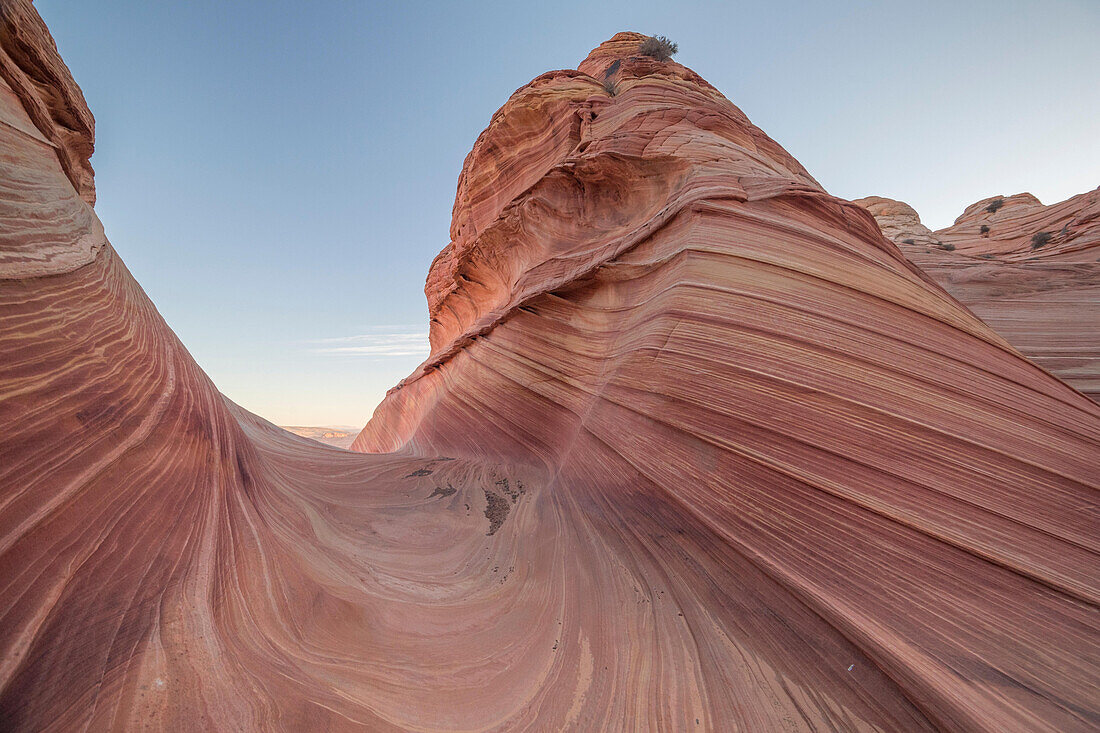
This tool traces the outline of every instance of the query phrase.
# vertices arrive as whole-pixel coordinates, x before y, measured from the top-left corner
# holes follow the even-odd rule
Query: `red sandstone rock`
[[[852,201],[869,211],[876,220],[884,236],[905,249],[903,245],[913,245],[926,247],[937,246],[942,247],[943,243],[934,233],[921,223],[918,213],[911,207],[903,202],[881,197],[868,197]]]
[[[451,240],[429,274],[433,356],[383,402],[356,445],[385,455],[349,454],[293,437],[226,401],[203,375],[106,243],[82,266],[57,265],[64,248],[12,214],[0,238],[0,652],[0,726],[5,729],[422,730],[1087,730],[1097,725],[1097,490],[1100,407],[1033,365],[903,258],[863,209],[831,197],[792,159],[692,71],[631,55],[636,36],[621,34],[592,53],[579,72],[551,72],[511,97],[476,144],[460,180]],[[0,142],[19,147],[26,159],[1,158],[3,211],[47,211],[42,196],[28,197],[15,172],[46,180],[57,198],[59,162],[12,127],[0,127]],[[20,263],[40,249],[53,274],[27,278]],[[50,231],[79,234],[81,223],[61,216]],[[618,93],[610,97],[601,80],[613,67]]]
[[[922,227],[913,209],[900,202],[874,197],[854,201],[873,213],[885,235],[899,245],[905,255],[1028,357],[1093,399],[1100,399],[1100,188],[1045,207],[1031,194],[989,197],[969,206],[952,226],[932,233]]]
[[[81,94],[55,50],[53,42],[34,9],[28,2],[0,2],[0,147],[0,160],[4,166],[0,186],[0,278],[29,277],[63,273],[91,263],[99,252],[107,246],[103,230],[91,206],[95,196],[88,156],[92,153],[94,123]]]
[[[78,195],[91,206],[95,204],[94,174],[89,161],[94,149],[94,119],[79,88],[56,51],[56,47],[44,24],[29,0],[3,0],[0,4],[0,77],[4,81],[3,95],[16,94],[23,108],[19,115],[27,115],[37,128],[33,133],[17,123],[18,130],[30,132],[32,137],[44,136],[54,151],[60,165]],[[3,121],[10,124],[8,105],[5,104]]]
[[[936,233],[945,241],[956,245],[958,252],[966,254],[993,254],[1003,261],[1085,262],[1094,263],[1100,259],[1100,188],[1046,207],[1029,193],[991,197],[970,205],[953,225]],[[1036,241],[1036,235],[1050,235],[1045,242]],[[989,231],[982,233],[982,226],[988,227]]]

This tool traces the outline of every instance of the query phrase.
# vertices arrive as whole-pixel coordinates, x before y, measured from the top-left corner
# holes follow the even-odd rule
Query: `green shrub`
[[[994,213],[1002,207],[1005,203],[1003,198],[996,198],[987,205],[984,210],[989,213]]]
[[[980,234],[986,234],[990,232],[990,227],[987,225],[982,225],[980,228]]]
[[[956,248],[955,244],[939,242],[941,248],[947,251],[954,251]]]
[[[637,51],[639,54],[650,57],[662,62],[670,60],[672,56],[676,54],[678,50],[678,45],[667,38],[663,36],[652,36],[647,38],[639,44]]]
[[[915,245],[915,240],[911,238],[907,238],[902,240],[903,243],[910,245]]]
[[[1041,231],[1032,236],[1031,243],[1031,249],[1034,250],[1038,249],[1049,243],[1053,236],[1050,232],[1045,231]]]

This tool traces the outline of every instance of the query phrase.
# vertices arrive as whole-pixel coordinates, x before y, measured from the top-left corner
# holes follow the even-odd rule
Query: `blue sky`
[[[115,247],[178,335],[223,392],[246,407],[280,424],[361,426],[389,387],[415,368],[428,351],[423,281],[432,258],[445,245],[457,179],[465,155],[492,114],[514,90],[547,69],[575,67],[589,50],[621,29],[663,34],[680,43],[678,60],[702,74],[805,165],[831,193],[848,198],[877,194],[908,201],[932,228],[948,225],[966,205],[984,196],[1030,191],[1048,204],[1100,185],[1100,3],[1094,2],[644,2],[312,2],[190,0],[186,2],[36,0],[37,6],[97,118],[97,210]]]

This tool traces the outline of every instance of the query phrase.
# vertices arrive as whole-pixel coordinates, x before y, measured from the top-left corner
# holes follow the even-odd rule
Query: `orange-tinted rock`
[[[338,428],[305,426],[280,426],[284,430],[303,437],[322,443],[345,449],[349,448],[354,440],[358,431]]]
[[[29,0],[3,0],[0,4],[0,77],[4,81],[3,96],[8,97],[14,94],[22,104],[22,115],[28,116],[38,130],[30,133],[33,137],[44,137],[53,149],[60,165],[78,195],[91,206],[95,203],[93,171],[89,161],[94,149],[94,119],[79,88],[56,51],[56,47],[44,24]],[[8,104],[6,99],[3,121],[10,124]],[[16,122],[17,130],[26,131],[24,127]]]
[[[959,252],[965,254],[992,254],[1005,261],[1087,262],[1094,263],[1100,260],[1100,188],[1046,207],[1031,194],[990,197],[969,206],[952,226],[936,232],[943,241],[954,244]]]
[[[873,214],[886,236],[897,243],[908,257],[1026,356],[1087,395],[1100,400],[1100,188],[1049,206],[1044,206],[1031,194],[989,197],[969,206],[952,226],[921,237],[910,216],[898,216],[898,212],[914,211],[903,203],[875,197],[855,201]]]
[[[5,278],[41,276],[66,272],[89,264],[107,244],[102,228],[91,207],[95,195],[88,158],[92,150],[93,121],[81,94],[55,50],[49,35],[29,2],[0,2],[0,119],[0,159],[4,167],[0,183],[0,283]]]
[[[832,197],[735,108],[685,68],[627,55],[620,60],[616,96],[582,72],[554,72],[515,94],[476,145],[460,183],[452,241],[429,275],[434,354],[380,408],[358,441],[360,449],[402,449],[387,455],[352,454],[293,437],[225,400],[191,359],[107,244],[85,265],[41,277],[18,276],[0,259],[0,421],[0,727],[5,729],[332,730],[1087,730],[1097,718],[1097,461],[1100,408],[1021,357],[901,256],[862,209]],[[0,251],[35,252],[36,225],[4,229]],[[620,35],[593,57],[607,70],[631,45]],[[4,207],[42,206],[14,184],[0,188]],[[45,177],[48,159],[40,155],[24,165]],[[580,110],[582,126],[556,125]]]
[[[881,197],[868,197],[852,201],[869,211],[875,219],[883,233],[888,239],[899,245],[939,246],[943,244],[934,233],[921,223],[918,213],[911,207],[903,202]]]
[[[610,96],[600,80],[580,71],[547,72],[512,95],[474,145],[461,173],[451,227],[452,240],[434,261],[426,283],[433,355],[453,347],[517,303],[553,283],[567,283],[648,233],[641,225],[655,226],[690,200],[727,186],[741,195],[759,182],[821,190],[804,168],[695,73],[677,64],[629,54],[643,36],[621,33],[592,52],[580,67],[605,76],[614,64],[615,96]],[[718,155],[687,181],[684,161]],[[750,149],[755,157],[721,158],[733,150]],[[542,214],[569,205],[568,220]],[[684,106],[668,107],[669,94]],[[516,209],[514,216],[500,216],[508,208]]]
[[[355,445],[360,449],[536,461],[548,477],[537,501],[546,524],[525,534],[526,546],[558,546],[560,528],[583,526],[587,534],[568,544],[569,577],[585,578],[585,638],[630,638],[628,627],[653,629],[661,671],[613,663],[614,676],[633,690],[692,668],[698,680],[669,687],[672,700],[707,699],[703,721],[717,728],[772,730],[796,703],[777,686],[728,674],[746,656],[819,696],[802,711],[806,728],[931,727],[951,729],[1087,728],[1096,714],[1060,711],[1021,689],[1040,684],[1052,696],[1079,686],[1053,670],[1082,661],[1068,645],[1042,673],[1028,660],[1051,649],[1049,614],[1077,608],[1094,615],[1096,580],[1090,551],[1068,562],[1062,551],[1093,540],[1098,407],[1026,361],[887,244],[862,210],[832,198],[722,97],[685,74],[650,72],[649,62],[623,58],[614,96],[595,90],[587,109],[598,114],[555,165],[563,145],[541,151],[537,184],[500,182],[508,203],[479,210],[480,226],[459,230],[463,265],[432,270],[427,287],[433,314],[433,356],[384,401]],[[832,627],[795,632],[830,645],[853,641],[886,677],[874,683],[879,712],[854,705],[830,667],[838,652],[810,651],[733,599],[780,590]],[[520,170],[527,148],[501,145],[477,164],[496,170]],[[1073,536],[1050,540],[1066,518],[1045,485],[1084,510]],[[541,96],[573,94],[576,75],[535,81]],[[639,720],[630,703],[610,695],[599,704],[613,720]],[[721,629],[723,644],[683,644],[684,623],[696,642],[706,629]],[[524,95],[522,89],[498,112],[482,140]],[[613,54],[598,49],[596,72],[614,67]],[[707,602],[689,589],[734,589]],[[1058,612],[1032,607],[1040,597],[1061,604]],[[1084,452],[1076,469],[1069,466],[1071,442]],[[1080,562],[1081,581],[1057,577]],[[787,639],[768,649],[755,646],[762,638]],[[1087,662],[1076,671],[1093,680],[1097,669]],[[714,555],[725,547],[748,564]],[[1029,637],[1020,648],[994,640]],[[859,710],[842,722],[830,710]],[[635,591],[640,611],[624,615]],[[1053,524],[1037,518],[1052,510],[1060,516]],[[690,727],[691,714],[671,722]]]

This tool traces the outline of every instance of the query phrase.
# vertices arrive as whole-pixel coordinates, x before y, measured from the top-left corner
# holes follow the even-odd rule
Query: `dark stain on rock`
[[[404,477],[406,478],[419,477],[429,475],[433,473],[432,469],[424,468],[416,470]]]
[[[495,482],[496,486],[500,487],[503,494],[509,498],[514,505],[521,495],[525,493],[525,488],[522,482],[518,481],[515,484],[515,488],[512,488],[507,478],[503,478]]]
[[[427,497],[430,499],[437,496],[446,497],[455,494],[457,489],[449,484],[446,488],[436,487],[432,493]]]
[[[503,524],[507,517],[510,510],[510,505],[507,499],[503,496],[495,491],[488,489],[484,489],[486,504],[485,515],[490,524],[487,536],[493,535]]]

